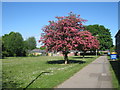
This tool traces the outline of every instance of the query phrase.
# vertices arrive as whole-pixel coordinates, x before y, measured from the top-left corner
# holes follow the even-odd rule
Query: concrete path
[[[61,84],[62,85],[57,86],[57,88],[112,88],[111,80],[111,76],[109,70],[109,63],[107,59],[107,56],[101,56],[98,58],[97,59],[87,66],[83,68],[83,69],[78,72],[73,76]]]

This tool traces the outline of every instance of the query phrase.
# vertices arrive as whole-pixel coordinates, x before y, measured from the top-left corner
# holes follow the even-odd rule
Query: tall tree
[[[23,43],[23,39],[21,34],[17,32],[11,32],[8,34],[4,34],[6,35],[2,36],[2,39],[4,43],[4,50],[2,51],[6,51],[8,54],[8,56],[23,56],[23,51],[24,53],[23,46],[24,46]]]
[[[0,37],[0,60],[2,57],[2,37]]]
[[[5,47],[4,42],[1,36],[1,52],[2,58],[7,57],[5,56],[9,56],[9,55],[6,48]]]
[[[28,50],[31,50],[36,48],[36,41],[35,37],[30,37],[26,40],[25,41],[25,45]]]
[[[100,45],[100,50],[105,50],[109,49],[113,46],[113,42],[111,36],[110,30],[106,28],[102,25],[96,25],[98,24],[94,25],[91,25],[85,26],[85,29],[91,32],[93,36],[97,36],[98,41],[99,39]]]
[[[62,52],[64,56],[65,64],[69,63],[68,62],[68,55],[69,51],[75,49],[78,45],[76,41],[75,43],[76,38],[81,38],[78,36],[78,32],[82,31],[84,28],[82,27],[82,23],[86,21],[87,20],[85,20],[81,18],[80,19],[80,15],[76,15],[71,12],[68,16],[58,17],[56,17],[58,21],[49,21],[49,25],[48,25],[43,28],[43,32],[44,32],[41,37],[40,40],[47,48],[47,51],[53,51],[55,52],[62,51]]]

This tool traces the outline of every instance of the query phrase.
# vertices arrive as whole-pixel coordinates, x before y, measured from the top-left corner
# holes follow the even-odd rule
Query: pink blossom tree
[[[99,49],[99,42],[96,37],[92,36],[92,34],[88,31],[84,31],[76,33],[78,34],[78,38],[77,36],[76,39],[75,39],[78,44],[78,47],[76,49],[80,51],[83,51],[83,59],[84,57],[84,56],[86,52],[86,51],[90,50],[88,51],[93,50]]]
[[[80,19],[80,15],[76,15],[71,12],[70,12],[68,16],[59,17],[55,17],[57,18],[57,21],[49,21],[49,25],[46,26],[42,29],[44,33],[42,35],[40,39],[41,42],[44,43],[44,46],[47,47],[47,51],[55,52],[62,51],[62,52],[64,56],[65,64],[69,63],[68,62],[68,54],[70,50],[75,50],[78,48],[75,48],[81,45],[78,45],[81,40],[80,41],[81,37],[79,36],[80,32],[81,31],[85,28],[81,26],[83,25],[82,23],[86,21],[87,20],[85,20],[81,18]],[[79,39],[79,43],[78,41]]]

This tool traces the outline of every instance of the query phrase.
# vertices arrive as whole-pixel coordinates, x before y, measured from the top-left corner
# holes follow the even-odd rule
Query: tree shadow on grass
[[[110,61],[110,63],[113,69],[116,76],[118,80],[120,86],[120,61],[118,60],[114,61]]]
[[[8,90],[6,89],[10,88],[13,89],[11,88],[16,88],[22,84],[24,83],[18,84],[20,83],[15,83],[15,82],[11,80],[11,81],[6,82],[2,82],[2,89],[4,90]]]
[[[24,84],[19,82],[18,84],[18,81],[14,81],[13,79],[14,78],[7,75],[9,74],[4,71],[2,71],[2,89],[4,90],[8,90],[6,89],[11,88],[11,89],[12,90],[12,88],[19,88],[18,87],[22,84]],[[11,71],[10,72],[11,74]],[[7,80],[6,81],[6,79],[7,79]]]
[[[52,61],[47,61],[48,64],[64,64],[66,62],[63,60],[56,60]],[[68,60],[68,64],[71,64],[76,63],[81,64],[86,63],[86,61],[78,60]]]
[[[2,82],[2,89],[5,90],[15,90],[13,89],[18,90],[15,88],[17,88],[24,83],[19,83],[18,85],[17,81],[15,84],[15,82],[11,80],[11,81],[6,82]],[[26,87],[22,89],[22,88],[19,90],[25,90],[38,79],[42,74],[47,73],[51,73],[49,72],[43,72],[41,73],[37,76],[35,76],[37,77],[33,79]]]

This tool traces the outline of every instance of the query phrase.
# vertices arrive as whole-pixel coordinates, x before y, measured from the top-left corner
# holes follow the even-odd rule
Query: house
[[[116,51],[118,55],[119,59],[120,57],[120,30],[119,30],[116,35],[115,37],[116,39]]]
[[[71,50],[69,54],[68,52],[68,56],[75,56],[75,53],[78,52],[77,55],[80,55],[80,52],[79,51]],[[63,56],[62,52],[57,52],[56,55],[53,56]]]
[[[74,56],[74,52],[72,50],[69,54],[68,52],[68,56]],[[59,56],[63,56],[62,52],[58,52],[57,55]]]
[[[36,56],[43,54],[45,54],[45,50],[35,49],[32,50],[28,53],[32,54]]]

